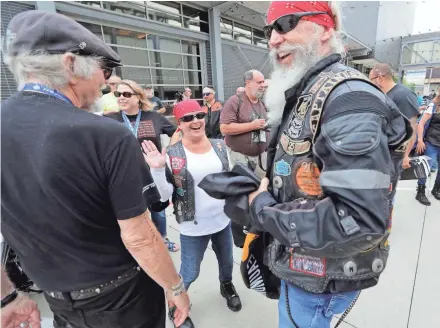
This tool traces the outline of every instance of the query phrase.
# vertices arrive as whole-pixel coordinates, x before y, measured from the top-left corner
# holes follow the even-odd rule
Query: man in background
[[[241,93],[245,91],[245,88],[243,87],[238,87],[236,90],[236,94],[239,95],[237,94]]]
[[[245,86],[244,92],[231,96],[225,104],[221,114],[220,123],[221,132],[225,135],[225,140],[228,150],[230,164],[231,168],[238,162],[242,162],[255,171],[266,161],[260,156],[265,152],[268,139],[268,133],[264,130],[266,126],[266,108],[261,98],[264,91],[264,75],[260,72],[255,70],[251,70],[246,72],[244,76]]]
[[[161,114],[164,114],[166,111],[162,102],[161,99],[155,96],[154,95],[154,91],[152,87],[150,86],[146,86],[145,89],[145,94],[147,98],[153,105],[153,110]]]
[[[212,86],[208,86],[203,89],[203,93],[204,105],[201,109],[207,114],[205,118],[205,131],[208,138],[220,139],[223,137],[220,131],[220,114],[222,109],[222,105],[215,97],[216,91]]]
[[[110,90],[111,91],[103,95],[100,99],[97,104],[97,107],[100,108],[103,112],[103,114],[117,113],[119,110],[119,106],[117,100],[117,99],[114,95],[114,91],[116,91],[117,85],[121,82],[121,78],[120,77],[116,75],[112,75],[107,81],[107,85],[109,86]]]

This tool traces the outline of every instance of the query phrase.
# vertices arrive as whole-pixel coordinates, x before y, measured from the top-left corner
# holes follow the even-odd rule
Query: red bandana
[[[268,10],[267,17],[267,24],[271,24],[280,17],[290,14],[305,12],[325,11],[329,14],[323,14],[310,16],[306,16],[300,19],[313,22],[322,26],[331,28],[335,28],[335,23],[333,18],[333,14],[327,1],[272,1]]]
[[[192,99],[188,99],[190,100],[184,100],[176,104],[173,110],[173,113],[176,119],[178,120],[189,113],[196,112],[201,112],[203,111],[201,107],[197,101]]]

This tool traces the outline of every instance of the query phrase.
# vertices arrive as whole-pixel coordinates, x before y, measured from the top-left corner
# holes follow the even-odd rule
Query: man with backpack
[[[229,98],[225,104],[221,113],[220,120],[220,129],[225,138],[225,142],[227,146],[230,164],[231,169],[237,162],[242,162],[253,170],[257,172],[259,167],[263,171],[262,165],[266,161],[261,158],[267,147],[268,135],[266,124],[267,113],[265,105],[261,99],[264,92],[264,76],[261,72],[254,70],[249,70],[244,74],[245,88],[244,92],[236,94]]]

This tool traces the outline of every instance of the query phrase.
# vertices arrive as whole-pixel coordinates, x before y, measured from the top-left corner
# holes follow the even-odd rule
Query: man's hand
[[[250,194],[249,195],[249,205],[251,205],[252,201],[261,193],[267,191],[268,191],[269,180],[267,178],[263,178],[258,189]]]
[[[252,121],[252,122],[254,126],[255,130],[259,130],[263,129],[266,125],[266,123],[265,119],[256,119]]]
[[[421,141],[418,141],[416,149],[417,154],[422,154],[425,150],[426,146],[424,142],[420,140]]]
[[[190,303],[188,295],[185,290],[178,296],[173,296],[168,290],[166,294],[166,295],[168,302],[169,307],[171,308],[175,306],[176,308],[173,320],[176,327],[178,327],[182,325],[185,320],[189,315],[191,306]]]
[[[410,160],[409,156],[405,156],[403,159],[402,165],[403,169],[411,168],[410,167]]]
[[[142,142],[142,146],[144,158],[147,164],[152,168],[161,168],[165,167],[166,163],[166,149],[164,148],[162,149],[162,153],[159,152],[157,148],[152,141],[146,140]]]
[[[4,328],[18,328],[23,323],[27,323],[26,327],[41,328],[41,317],[40,312],[35,301],[31,300],[23,295],[19,294],[15,300],[11,303],[4,307],[1,311],[1,326]]]

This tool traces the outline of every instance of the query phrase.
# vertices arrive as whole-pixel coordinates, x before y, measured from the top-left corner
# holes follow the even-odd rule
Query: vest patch
[[[185,167],[185,162],[186,162],[185,158],[179,157],[170,157],[171,167],[173,174],[180,174],[181,170]]]
[[[292,177],[294,185],[297,186],[298,190],[305,196],[320,197],[323,192],[319,182],[320,172],[317,164],[309,159],[306,160],[299,162],[295,167]]]
[[[285,161],[283,160],[281,160],[275,163],[275,173],[278,175],[285,176],[289,176],[291,173],[291,168],[289,164]]]
[[[310,150],[311,144],[311,142],[307,140],[295,140],[289,137],[287,134],[283,133],[280,139],[281,146],[285,153],[292,156],[294,155],[298,155],[306,153]]]
[[[290,258],[290,270],[300,272],[302,273],[316,276],[323,277],[326,275],[326,259],[293,253]]]

